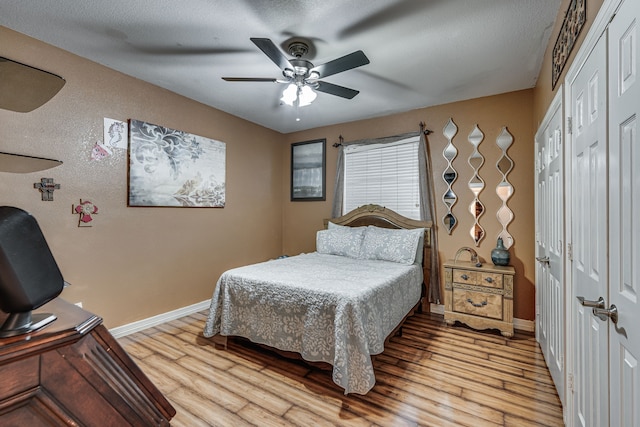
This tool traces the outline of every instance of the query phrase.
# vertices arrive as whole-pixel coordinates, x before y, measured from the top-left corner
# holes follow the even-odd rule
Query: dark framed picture
[[[326,193],[325,189],[326,177],[326,139],[319,139],[310,141],[295,143],[291,144],[291,201],[322,201],[326,200]]]

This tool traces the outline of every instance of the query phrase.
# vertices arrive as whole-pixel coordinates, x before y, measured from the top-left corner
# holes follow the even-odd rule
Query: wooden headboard
[[[422,302],[422,306],[428,311],[429,305],[426,298],[431,275],[431,239],[432,221],[421,221],[408,218],[380,205],[370,204],[361,206],[342,216],[335,218],[324,220],[324,225],[326,229],[329,222],[340,225],[354,227],[371,225],[384,228],[399,229],[425,228],[423,259],[423,270],[424,284]]]

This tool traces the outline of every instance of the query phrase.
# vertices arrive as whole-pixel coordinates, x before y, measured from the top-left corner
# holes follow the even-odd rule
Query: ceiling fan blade
[[[363,52],[360,50],[315,67],[310,71],[315,71],[319,73],[319,78],[323,78],[332,75],[351,69],[371,63]]]
[[[339,32],[340,39],[361,35],[366,37],[367,33],[391,22],[398,22],[408,17],[423,16],[425,12],[428,13],[430,9],[434,9],[441,6],[439,3],[446,3],[446,0],[441,0],[425,2],[418,2],[411,0],[400,0],[391,4],[372,15],[368,15],[361,20],[353,23],[348,27]]]
[[[251,41],[261,50],[282,70],[286,68],[292,69],[293,67],[286,56],[282,52],[270,39],[266,38],[250,38]]]
[[[263,78],[241,77],[222,77],[223,80],[231,82],[278,82],[278,79],[272,78]]]
[[[341,86],[326,82],[318,81],[315,90],[344,98],[351,99],[357,95],[359,91]]]

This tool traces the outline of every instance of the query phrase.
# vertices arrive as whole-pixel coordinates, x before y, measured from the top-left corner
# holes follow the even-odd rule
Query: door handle
[[[550,261],[549,257],[536,257],[536,259],[539,263],[546,264],[548,267],[550,263]]]
[[[577,296],[578,301],[584,306],[587,307],[593,307],[594,309],[604,309],[605,307],[605,302],[603,297],[601,297],[596,301],[591,300],[587,300],[583,297],[581,296]]]
[[[618,321],[618,311],[616,305],[612,304],[609,309],[601,308],[593,308],[593,314],[597,316],[601,320],[606,321],[609,317],[614,324],[615,325]]]

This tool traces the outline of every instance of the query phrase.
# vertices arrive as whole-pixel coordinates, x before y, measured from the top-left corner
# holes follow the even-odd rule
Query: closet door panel
[[[572,271],[573,295],[570,299],[573,314],[574,354],[573,368],[574,372],[573,417],[575,426],[607,426],[609,421],[608,362],[608,325],[593,315],[590,301],[594,302],[607,295],[608,282],[607,233],[607,111],[606,107],[607,87],[607,64],[606,37],[601,37],[570,86],[570,109],[572,120],[572,145],[571,149],[572,181],[571,213],[573,254]],[[579,297],[584,298],[585,304],[581,303]]]
[[[640,2],[625,0],[609,27],[609,182],[609,306],[615,305],[618,311],[617,324],[609,319],[610,383],[610,400],[611,414],[610,425],[623,426],[640,425],[640,316],[640,220],[640,141],[638,137],[638,118],[640,114],[640,83],[638,79],[638,60],[640,56],[639,37]]]
[[[566,290],[564,276],[563,246],[564,234],[563,215],[564,211],[563,170],[563,116],[562,89],[559,89],[536,135],[536,171],[537,177],[536,200],[536,314],[536,335],[561,401],[565,405],[565,330],[566,326],[565,305]]]

